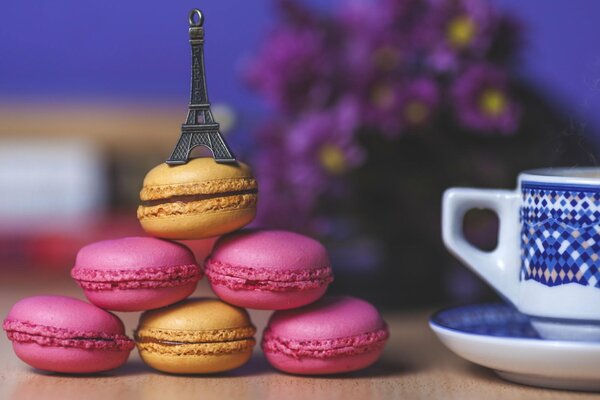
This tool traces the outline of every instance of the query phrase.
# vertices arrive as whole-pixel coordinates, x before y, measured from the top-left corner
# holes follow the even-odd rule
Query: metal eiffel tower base
[[[211,151],[216,162],[223,163],[233,163],[237,161],[219,131],[219,124],[213,126],[209,125],[183,126],[181,135],[178,142],[175,147],[173,153],[167,161],[168,165],[178,165],[187,163],[191,150],[195,147],[200,146],[204,146]]]

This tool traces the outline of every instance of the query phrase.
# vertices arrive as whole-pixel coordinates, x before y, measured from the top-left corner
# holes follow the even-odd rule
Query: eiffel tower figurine
[[[189,31],[192,57],[191,98],[186,120],[182,127],[180,138],[169,159],[165,162],[170,165],[187,164],[191,150],[197,146],[205,146],[211,151],[216,162],[223,163],[232,163],[237,161],[220,132],[220,125],[215,121],[211,111],[207,91],[204,58],[204,17],[200,9],[192,9],[189,15]]]

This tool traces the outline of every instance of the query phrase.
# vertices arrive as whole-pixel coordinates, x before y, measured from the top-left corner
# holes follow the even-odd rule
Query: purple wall
[[[556,0],[552,1],[534,0],[494,0],[499,6],[514,13],[525,22],[527,29],[526,33],[528,41],[525,48],[523,74],[527,79],[535,83],[537,87],[564,107],[570,114],[574,122],[582,124],[590,123],[600,127],[600,0]],[[586,131],[592,130],[587,126]]]
[[[155,0],[94,2],[73,0],[6,0],[0,8],[0,98],[24,97],[29,98],[86,97],[152,99],[187,102],[189,63],[186,22],[187,13],[193,6],[202,6],[207,18],[207,65],[212,101],[227,101],[246,115],[260,109],[259,100],[245,89],[238,78],[244,57],[254,50],[272,19],[272,9],[270,0],[234,1],[213,0],[168,2]],[[600,1],[592,0],[529,1],[515,0],[493,0],[501,7],[520,15],[528,28],[528,45],[524,60],[523,74],[551,96],[562,102],[575,120],[588,121],[600,125],[600,71],[600,22]],[[310,0],[326,7],[338,1]]]
[[[180,100],[186,103],[189,89],[189,46],[187,40],[187,12],[199,2],[186,1],[170,2],[151,0],[143,1],[123,1],[107,0],[100,2],[72,0],[58,0],[50,2],[45,0],[11,0],[3,2],[0,12],[0,98],[23,97],[31,98],[88,97]],[[236,105],[244,107],[256,100],[245,92],[237,77],[242,56],[257,46],[260,28],[268,22],[268,1],[239,2],[204,0],[201,5],[206,16],[207,36],[207,65],[212,101],[233,101]]]

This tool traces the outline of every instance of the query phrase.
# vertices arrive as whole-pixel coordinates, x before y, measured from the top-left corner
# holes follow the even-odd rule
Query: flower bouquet
[[[588,152],[583,138],[566,128],[569,121],[555,105],[519,77],[517,68],[523,41],[523,23],[483,0],[344,0],[327,13],[307,7],[297,0],[278,0],[278,20],[247,69],[246,82],[267,101],[273,110],[256,133],[255,164],[260,181],[259,223],[263,226],[297,230],[321,237],[331,249],[339,287],[352,284],[358,294],[384,304],[412,304],[437,302],[463,287],[470,277],[456,279],[453,263],[440,242],[440,198],[446,186],[513,187],[517,171],[532,167],[580,164]],[[484,216],[472,217],[466,232],[477,244],[493,248],[497,222]]]

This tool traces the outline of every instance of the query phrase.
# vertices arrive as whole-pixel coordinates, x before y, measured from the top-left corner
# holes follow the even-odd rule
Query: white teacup
[[[444,193],[442,226],[444,243],[453,254],[480,276],[521,312],[531,317],[532,323],[543,338],[579,340],[600,340],[600,168],[550,168],[522,172],[519,176],[517,190],[497,190],[462,188],[451,188]],[[482,251],[466,241],[462,230],[464,214],[474,208],[490,209],[498,215],[500,222],[497,248],[490,252]]]

